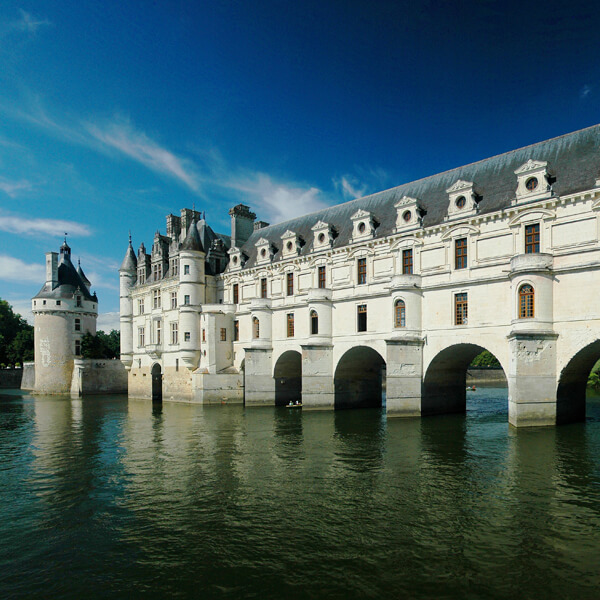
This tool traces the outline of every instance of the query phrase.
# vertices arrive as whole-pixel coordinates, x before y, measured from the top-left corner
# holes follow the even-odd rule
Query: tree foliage
[[[496,368],[502,368],[499,362],[493,354],[486,350],[485,350],[474,358],[470,366],[473,367]]]
[[[114,329],[108,334],[101,330],[94,335],[86,332],[82,338],[82,357],[93,359],[108,359],[119,358],[120,354],[120,332]]]
[[[598,361],[593,368],[588,378],[588,383],[587,381],[588,386],[596,390],[600,390],[600,361]]]
[[[19,314],[14,312],[11,305],[5,300],[0,299],[0,364],[9,365],[21,364],[25,361],[33,360],[34,352],[33,334],[34,328]]]

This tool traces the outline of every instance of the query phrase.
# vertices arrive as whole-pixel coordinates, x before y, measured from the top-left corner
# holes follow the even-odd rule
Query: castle
[[[475,356],[487,348],[502,365],[509,387],[509,422],[516,426],[553,424],[584,418],[586,377],[600,353],[600,126],[595,126],[274,225],[262,222],[242,203],[231,209],[231,235],[215,233],[199,212],[184,208],[179,216],[167,215],[166,236],[156,232],[149,255],[142,243],[136,255],[130,243],[120,269],[121,359],[128,371],[128,396],[203,403],[245,402],[246,406],[302,401],[305,410],[381,405],[384,397],[388,416],[414,416],[465,411],[465,371]]]
[[[79,264],[76,269],[71,260],[71,250],[65,238],[59,252],[46,252],[46,280],[42,288],[32,300],[32,310],[34,317],[34,363],[25,364],[22,387],[39,394],[69,394],[78,396],[84,393],[113,393],[126,391],[126,378],[124,369],[119,361],[94,360],[82,360],[82,338],[86,333],[95,334],[98,314],[98,298],[91,290],[91,284]]]

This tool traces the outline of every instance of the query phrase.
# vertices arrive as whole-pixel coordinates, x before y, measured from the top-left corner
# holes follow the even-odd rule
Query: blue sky
[[[143,240],[148,248],[157,229],[164,233],[166,214],[195,205],[217,231],[229,233],[228,209],[239,202],[248,203],[263,221],[278,221],[598,123],[600,104],[600,43],[597,36],[600,2],[451,2],[428,0],[407,2],[309,1],[125,1],[104,3],[84,0],[22,1],[3,0],[0,9],[0,295],[27,317],[31,300],[44,281],[44,252],[59,249],[64,231],[100,299],[99,328],[109,329],[118,325],[118,269],[131,230],[135,249]]]

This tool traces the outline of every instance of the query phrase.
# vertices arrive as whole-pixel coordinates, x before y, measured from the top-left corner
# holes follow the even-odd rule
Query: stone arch
[[[367,346],[356,346],[346,351],[339,360],[335,369],[334,382],[334,405],[335,409],[381,407],[383,402],[383,382],[385,378],[385,372],[386,364],[379,352]]]
[[[275,364],[274,370],[275,388],[275,406],[282,406],[290,403],[301,402],[302,398],[302,358],[301,353],[295,350],[287,350],[280,355]]]
[[[560,372],[557,389],[556,404],[556,422],[560,424],[584,420],[586,413],[586,391],[588,377],[594,365],[600,358],[600,339],[590,343],[575,354]]]
[[[445,348],[436,354],[427,367],[423,381],[421,408],[422,415],[430,415],[466,412],[466,382],[467,370],[473,359],[487,348],[471,343],[458,343]],[[506,371],[503,366],[503,371],[506,378]]]
[[[162,402],[162,371],[160,363],[154,363],[151,369],[151,379],[152,389],[151,396],[153,402]]]

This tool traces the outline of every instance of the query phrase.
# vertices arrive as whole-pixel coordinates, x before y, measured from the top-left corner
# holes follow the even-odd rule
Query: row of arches
[[[459,343],[446,348],[439,352],[429,364],[422,381],[421,412],[422,416],[465,412],[466,408],[467,389],[466,384],[468,370],[475,357],[485,350],[482,346],[468,343]],[[338,362],[334,372],[335,409],[381,407],[385,402],[387,364],[383,357],[375,349],[365,346],[357,346],[347,351]],[[600,358],[600,340],[590,344],[576,354],[561,372],[556,392],[557,424],[583,420],[586,413],[586,397],[588,377],[594,365]],[[279,357],[274,368],[276,406],[302,400],[302,358],[300,352],[289,349]],[[502,368],[505,378],[507,372]]]

